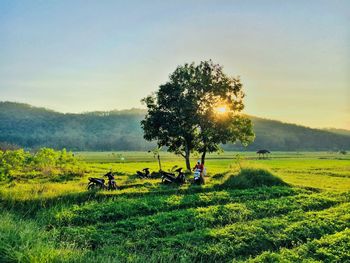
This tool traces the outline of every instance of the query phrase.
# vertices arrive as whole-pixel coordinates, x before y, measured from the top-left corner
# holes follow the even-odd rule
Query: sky
[[[159,86],[167,81],[169,75],[179,65],[211,59],[223,66],[226,74],[241,78],[246,95],[245,102],[245,113],[261,117],[289,122],[317,128],[330,127],[350,129],[350,1],[295,0],[287,1],[254,0],[182,1],[141,1],[94,0],[78,1],[72,0],[32,1],[0,0],[0,100],[22,102],[63,112],[81,112],[145,107],[139,100],[157,90]]]

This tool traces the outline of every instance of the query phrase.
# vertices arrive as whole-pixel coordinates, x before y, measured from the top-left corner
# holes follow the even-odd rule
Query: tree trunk
[[[188,152],[187,151],[185,157],[186,165],[186,169],[189,171],[191,171],[190,158],[190,153]]]
[[[159,152],[157,156],[159,165],[159,171],[161,171],[162,170],[160,157]]]
[[[187,145],[185,147],[185,154],[184,158],[185,156],[186,165],[186,169],[189,171],[191,171],[190,158],[190,151]]]
[[[202,154],[201,159],[201,164],[204,165],[205,164],[206,150],[207,149],[205,149]]]

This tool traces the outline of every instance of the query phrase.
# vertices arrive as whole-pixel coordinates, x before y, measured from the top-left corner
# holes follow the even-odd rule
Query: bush
[[[84,164],[74,157],[73,153],[67,152],[65,148],[61,151],[55,151],[54,149],[46,148],[41,148],[35,154],[22,150],[24,149],[12,150],[8,150],[4,152],[0,151],[0,180],[3,180],[12,176],[25,174],[54,175],[69,175],[73,176],[78,175],[82,175],[86,169]]]
[[[289,186],[284,181],[267,170],[261,169],[247,168],[243,168],[238,175],[231,175],[223,184],[224,187],[233,188],[237,188],[242,189],[259,187],[268,186]]]
[[[17,149],[19,150],[8,150],[4,152],[0,151],[0,171],[1,177],[5,178],[6,177],[20,171],[24,168],[27,159],[30,154],[26,152],[22,149]]]

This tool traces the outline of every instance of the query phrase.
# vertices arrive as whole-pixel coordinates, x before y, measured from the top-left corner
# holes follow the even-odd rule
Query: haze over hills
[[[333,128],[327,128],[323,129],[323,130],[338,134],[350,136],[350,130],[343,129]]]
[[[48,109],[36,107],[27,104],[10,102],[0,102],[0,142],[18,145],[18,146],[33,149],[40,147],[65,148],[72,150],[91,150],[96,151],[125,150],[150,150],[155,144],[144,140],[140,122],[144,118],[146,110],[141,109],[101,112],[91,112],[78,114],[60,113]],[[263,148],[282,151],[314,151],[321,150],[326,151],[331,150],[350,149],[350,131],[344,130],[340,131],[331,129],[327,130],[314,129],[302,126],[251,116],[254,126],[256,137],[255,141],[246,148],[238,144],[229,144],[222,146],[226,150],[257,150]]]

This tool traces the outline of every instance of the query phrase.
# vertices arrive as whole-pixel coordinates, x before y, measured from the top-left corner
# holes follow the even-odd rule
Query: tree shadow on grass
[[[47,181],[57,183],[62,183],[75,180],[79,180],[80,178],[80,176],[75,174],[63,174],[65,175],[61,175],[53,176],[53,177],[48,179]]]
[[[227,175],[229,174],[229,171],[225,171],[227,172],[218,173],[213,175],[212,178],[215,179],[222,179]]]
[[[187,184],[183,185],[171,184],[172,185],[151,184],[148,182],[142,183],[128,184],[120,187],[120,191],[91,191],[71,192],[51,197],[33,197],[33,199],[21,200],[17,200],[0,196],[0,204],[3,209],[12,211],[23,216],[32,217],[38,212],[43,209],[48,209],[56,205],[61,207],[81,204],[90,201],[102,202],[106,200],[117,200],[119,198],[131,198],[133,199],[156,196],[183,195],[183,201],[186,201],[186,198],[196,198],[195,194],[200,193],[206,193],[224,190],[228,190],[235,195],[239,195],[242,189],[251,189],[254,193],[256,188],[266,189],[262,192],[269,191],[270,187],[281,187],[283,195],[285,188],[291,188],[291,186],[276,176],[265,170],[257,169],[243,169],[238,175],[225,173],[216,174],[212,177],[223,178],[229,175],[227,179],[223,183],[210,186],[192,185]],[[133,188],[145,188],[138,192],[124,192],[123,190],[131,189]],[[309,189],[312,191],[315,189]]]
[[[146,182],[142,183],[138,183],[128,184],[122,185],[118,185],[118,189],[121,190],[129,189],[134,188],[135,188],[152,187],[153,185],[153,184],[149,182]]]
[[[20,215],[24,217],[31,217],[35,216],[38,211],[42,209],[48,209],[54,206],[59,205],[63,206],[68,205],[79,204],[87,201],[92,200],[100,199],[98,192],[94,191],[88,191],[84,192],[65,193],[65,194],[52,197],[35,197],[32,199],[19,200],[13,199],[8,199],[0,196],[0,204],[2,209],[7,210]]]

